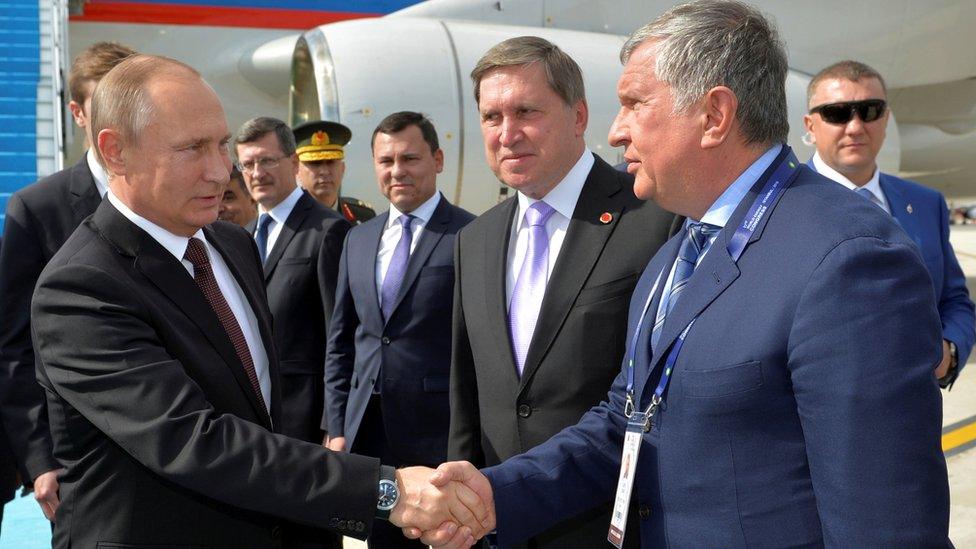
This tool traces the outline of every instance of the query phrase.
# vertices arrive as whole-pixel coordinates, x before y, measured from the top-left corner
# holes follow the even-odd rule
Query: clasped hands
[[[492,488],[487,478],[469,462],[448,462],[434,470],[426,467],[410,467],[397,470],[397,483],[401,492],[399,501],[391,512],[390,521],[402,529],[405,536],[439,548],[450,548],[469,547],[496,527]]]

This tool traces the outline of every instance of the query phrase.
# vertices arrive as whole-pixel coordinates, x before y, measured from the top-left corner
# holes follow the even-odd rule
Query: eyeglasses
[[[879,99],[831,103],[818,106],[810,109],[809,114],[819,113],[824,121],[831,124],[847,124],[856,114],[865,123],[876,121],[883,116],[886,111],[886,101]]]
[[[270,170],[278,167],[281,160],[287,157],[289,155],[284,155],[277,157],[267,157],[245,162],[238,162],[237,167],[242,173],[246,173],[252,175],[257,167],[259,167],[264,171]]]

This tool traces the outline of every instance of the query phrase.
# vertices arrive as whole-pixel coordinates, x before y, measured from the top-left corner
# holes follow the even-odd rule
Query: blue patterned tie
[[[388,320],[393,311],[397,296],[407,269],[412,241],[411,223],[417,218],[411,215],[401,215],[398,219],[402,227],[401,236],[394,250],[392,258],[383,281],[381,295],[381,309],[385,320]]]
[[[651,336],[651,349],[655,348],[660,337],[667,315],[674,307],[695,269],[698,260],[706,247],[710,238],[722,229],[718,226],[699,222],[689,224],[675,263],[670,291],[663,293]]]
[[[542,201],[537,201],[527,208],[522,222],[528,227],[528,244],[525,256],[513,289],[509,311],[509,327],[517,370],[521,377],[524,364],[540,311],[547,283],[549,238],[545,225],[547,221],[555,211],[551,206]]]
[[[262,264],[266,262],[267,256],[267,243],[272,224],[274,223],[274,219],[267,213],[262,213],[259,217],[257,225],[257,229],[255,234],[255,238]]]

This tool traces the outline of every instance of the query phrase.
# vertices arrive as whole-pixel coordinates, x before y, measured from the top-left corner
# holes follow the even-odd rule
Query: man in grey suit
[[[387,116],[377,127],[372,136],[374,167],[381,192],[390,200],[390,210],[352,229],[348,234],[340,263],[335,312],[332,320],[326,366],[329,447],[380,458],[382,463],[393,466],[416,465],[436,466],[446,460],[449,416],[448,387],[451,351],[451,326],[454,276],[453,255],[455,234],[475,217],[450,203],[436,189],[436,178],[445,160],[433,124],[420,113],[403,111]],[[388,525],[377,525],[369,539],[371,548],[421,547]]]
[[[615,170],[585,147],[584,135],[589,115],[578,64],[556,46],[537,37],[518,37],[497,44],[483,56],[472,73],[488,163],[500,180],[518,193],[485,213],[458,234],[457,243],[449,457],[488,467],[538,445],[563,428],[576,423],[586,410],[600,402],[618,370],[623,353],[629,299],[641,271],[670,233],[674,216],[634,197],[632,176]],[[590,548],[605,545],[610,508],[606,505],[556,526],[530,542],[533,547]]]

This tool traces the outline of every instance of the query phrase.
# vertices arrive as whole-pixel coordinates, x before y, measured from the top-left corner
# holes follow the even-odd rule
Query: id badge
[[[637,412],[628,420],[623,446],[621,465],[607,540],[617,548],[621,549],[623,544],[639,452],[643,435],[648,423],[645,413]]]

